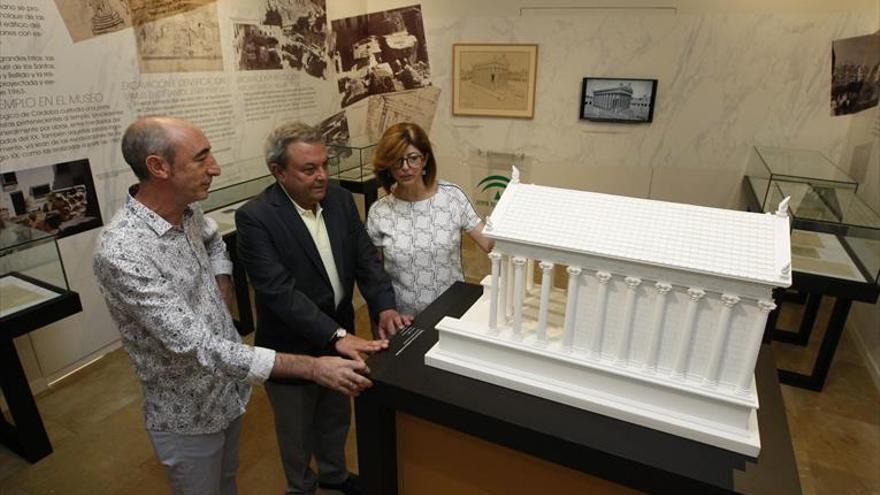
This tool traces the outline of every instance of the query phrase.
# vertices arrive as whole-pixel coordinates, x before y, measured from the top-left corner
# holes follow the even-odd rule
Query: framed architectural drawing
[[[656,96],[657,79],[600,78],[588,77],[583,79],[580,118],[586,120],[605,122],[634,123],[648,123],[652,121]]]
[[[453,45],[453,104],[452,111],[454,115],[489,116],[529,118],[534,117],[537,59],[537,44],[475,44],[461,43]]]

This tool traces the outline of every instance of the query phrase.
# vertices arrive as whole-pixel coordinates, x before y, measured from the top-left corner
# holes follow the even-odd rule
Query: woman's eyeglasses
[[[416,153],[411,153],[400,158],[392,167],[396,170],[402,169],[405,166],[409,166],[410,168],[414,168],[419,166],[423,163],[424,157],[423,155]]]

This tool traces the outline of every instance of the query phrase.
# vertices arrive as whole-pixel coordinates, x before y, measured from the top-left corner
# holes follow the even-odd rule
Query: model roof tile
[[[486,230],[487,236],[499,240],[507,240],[624,260],[674,268],[777,286],[790,286],[790,247],[788,218],[778,216],[558,188],[512,182],[507,188],[491,216],[491,227]]]

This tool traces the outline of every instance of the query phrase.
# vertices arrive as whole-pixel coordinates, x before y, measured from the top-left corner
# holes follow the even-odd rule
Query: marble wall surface
[[[470,155],[476,150],[524,153],[534,168],[531,180],[546,184],[723,207],[741,206],[740,183],[750,147],[756,144],[815,149],[837,162],[843,156],[852,117],[830,116],[831,40],[875,31],[879,21],[862,2],[850,2],[850,10],[797,13],[788,8],[758,13],[722,12],[708,8],[703,13],[688,2],[688,8],[664,8],[655,2],[647,8],[607,9],[588,1],[586,8],[560,9],[552,2],[536,2],[553,8],[521,7],[521,15],[494,15],[486,3],[498,5],[497,11],[506,14],[513,10],[503,2],[480,2],[479,15],[469,15],[461,2],[424,2],[423,6],[433,84],[443,89],[432,133],[443,176],[473,191]],[[539,51],[536,108],[533,120],[451,116],[452,45],[457,42],[538,43]],[[578,119],[581,79],[586,76],[657,78],[659,82],[653,123],[638,125],[594,123]],[[402,6],[406,1],[366,2],[370,11]]]

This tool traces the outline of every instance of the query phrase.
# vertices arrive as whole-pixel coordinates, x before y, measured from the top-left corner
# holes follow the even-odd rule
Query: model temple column
[[[513,269],[514,273],[514,290],[513,313],[513,339],[518,341],[522,339],[522,315],[524,295],[524,273],[527,260],[523,257],[516,256],[512,258]]]
[[[596,306],[596,326],[593,331],[591,343],[589,348],[592,356],[597,359],[601,358],[601,351],[604,331],[606,307],[608,295],[608,283],[612,277],[611,273],[602,271],[594,274],[599,284],[597,289]]]
[[[656,290],[656,295],[653,314],[651,322],[650,339],[645,366],[648,371],[656,371],[659,355],[660,344],[662,340],[662,334],[667,305],[667,294],[672,290],[672,285],[665,282],[657,282],[654,286]]]
[[[575,323],[577,308],[579,281],[579,277],[581,273],[581,268],[574,266],[568,266],[566,270],[568,274],[568,289],[565,316],[563,342],[562,346],[564,351],[571,351],[574,339]]]
[[[736,390],[737,394],[747,395],[751,390],[754,371],[767,319],[770,312],[774,310],[776,306],[773,301],[767,300],[758,300],[758,306],[761,312],[760,317],[754,319],[752,328],[750,329],[749,340],[747,347],[750,353],[748,357],[744,362],[741,369]]]
[[[499,284],[500,280],[500,262],[503,255],[493,250],[489,255],[491,263],[491,275],[490,298],[490,310],[489,323],[490,333],[497,333],[498,329],[499,297],[500,289]]]
[[[525,276],[526,277],[525,290],[527,294],[534,289],[534,260],[530,259],[527,259],[526,269]]]
[[[552,283],[552,273],[555,265],[551,262],[541,261],[539,265],[542,271],[541,286],[541,293],[539,305],[537,337],[536,344],[541,345],[546,345],[546,335],[548,315],[550,295]]]
[[[731,319],[733,308],[740,300],[738,296],[731,294],[723,294],[721,297],[722,306],[719,315],[706,372],[704,376],[704,381],[709,385],[714,386],[718,384],[722,358],[725,353]]]
[[[623,311],[623,326],[616,359],[616,363],[625,365],[629,363],[629,359],[631,344],[633,322],[637,296],[638,288],[642,282],[641,278],[633,277],[626,277],[624,281],[627,287]]]
[[[513,312],[513,273],[512,256],[507,254],[504,265],[505,269],[504,275],[505,285],[505,310],[504,315],[506,321]]]
[[[507,316],[507,288],[511,273],[510,273],[508,261],[506,255],[502,255],[500,262],[500,272],[499,299],[498,311],[499,325],[502,326],[506,324]]]
[[[687,364],[692,340],[695,328],[699,303],[706,294],[702,289],[690,288],[687,292],[689,299],[682,328],[682,332],[673,367],[672,376],[676,378],[684,378]]]

